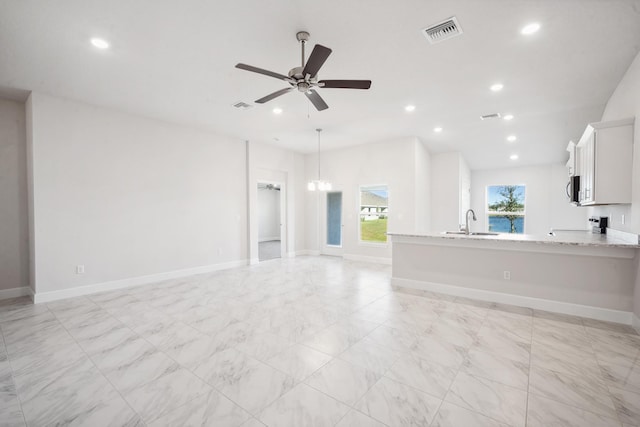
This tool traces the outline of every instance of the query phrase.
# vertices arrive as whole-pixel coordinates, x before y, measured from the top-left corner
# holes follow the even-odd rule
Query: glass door
[[[326,193],[326,217],[324,241],[325,253],[331,255],[342,255],[342,192],[338,191]]]

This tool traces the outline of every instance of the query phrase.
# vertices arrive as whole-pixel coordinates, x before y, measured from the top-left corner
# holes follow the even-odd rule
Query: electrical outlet
[[[504,279],[506,280],[510,280],[510,271],[504,271],[503,274]]]
[[[77,265],[76,268],[76,274],[84,274],[85,272],[85,266],[83,265]]]
[[[624,225],[625,223],[625,216],[623,213],[621,216],[621,224]]]

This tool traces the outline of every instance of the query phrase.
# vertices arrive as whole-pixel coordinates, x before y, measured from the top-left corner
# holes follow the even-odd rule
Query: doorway
[[[326,193],[325,220],[325,230],[323,238],[323,253],[328,255],[341,256],[342,254],[343,236],[342,205],[342,191],[332,191]]]
[[[276,183],[258,182],[257,187],[258,223],[258,253],[259,261],[264,261],[274,259],[281,258],[283,249],[282,240],[282,226],[283,222],[282,217],[283,210],[281,205],[282,201],[281,192],[282,188],[281,184]]]

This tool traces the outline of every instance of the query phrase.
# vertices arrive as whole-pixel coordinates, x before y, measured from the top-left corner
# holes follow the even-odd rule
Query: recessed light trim
[[[410,112],[411,112],[415,111],[416,107],[415,105],[411,105],[411,104],[404,107],[405,111]]]
[[[507,140],[507,141],[511,142],[515,142],[517,139],[518,138],[514,135],[510,135],[506,138]]]
[[[521,34],[526,35],[530,35],[535,33],[538,32],[541,26],[538,22],[534,22],[524,26],[521,30]]]
[[[490,90],[494,92],[498,92],[502,90],[504,86],[504,85],[500,83],[496,83],[490,86]]]
[[[509,121],[513,119],[514,117],[514,115],[512,114],[507,114],[503,116],[503,119],[507,121]]]
[[[436,126],[433,130],[434,132],[439,133],[443,131],[443,128],[439,126],[437,128]]]
[[[93,46],[99,49],[108,49],[110,46],[109,42],[101,38],[93,37],[90,41]]]
[[[510,154],[510,160],[516,160],[520,157],[516,154],[512,154],[511,156]]]
[[[277,115],[281,114],[284,111],[281,108],[277,107],[273,109],[272,112]]]

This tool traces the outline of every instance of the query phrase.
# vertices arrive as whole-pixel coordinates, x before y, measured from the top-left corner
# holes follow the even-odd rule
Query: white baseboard
[[[301,250],[293,252],[289,252],[289,257],[304,256],[319,256],[320,252],[316,250],[315,250],[303,249],[305,250]]]
[[[640,334],[640,319],[637,315],[633,314],[632,321],[632,325],[635,330]]]
[[[391,258],[381,257],[376,257],[359,255],[351,254],[344,254],[342,259],[353,261],[376,263],[380,264],[391,265]]]
[[[33,296],[34,303],[43,303],[63,299],[81,296],[95,293],[148,284],[176,278],[178,278],[238,267],[247,266],[247,260],[235,261],[179,270],[112,281],[76,287],[57,291],[43,292],[36,292]]]
[[[19,287],[1,290],[0,291],[0,300],[15,298],[23,296],[31,296],[32,294],[31,288],[27,286],[22,286],[24,287]]]
[[[463,297],[485,301],[506,304],[559,313],[630,325],[632,322],[633,313],[629,312],[557,301],[497,292],[451,285],[398,278],[392,278],[391,283],[396,286],[430,291],[455,296]],[[635,320],[639,320],[636,316]]]
[[[282,239],[278,236],[273,236],[275,237],[269,237],[259,238],[259,243],[271,241],[279,241]]]
[[[255,265],[259,264],[260,261],[259,258],[251,258],[249,262],[249,265]]]

